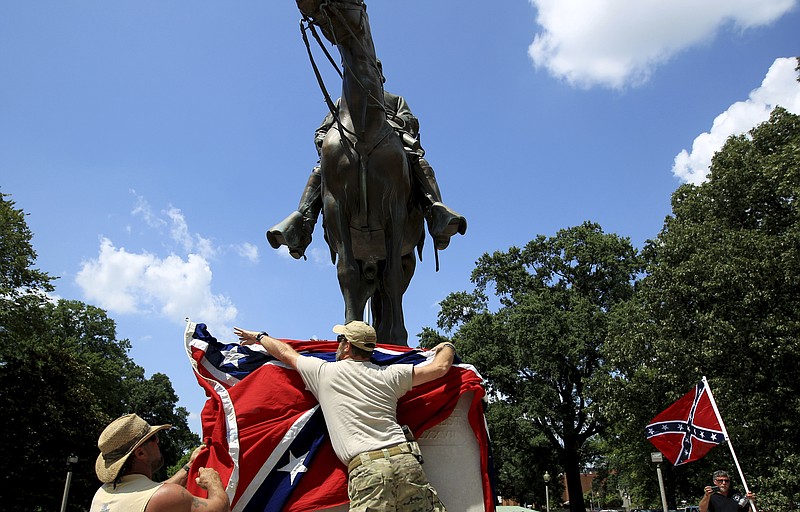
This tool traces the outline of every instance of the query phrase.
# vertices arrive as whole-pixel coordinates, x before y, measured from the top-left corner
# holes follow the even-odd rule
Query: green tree
[[[186,410],[175,407],[177,399],[168,377],[160,373],[146,379],[143,370],[128,357],[130,341],[116,338],[116,325],[102,309],[76,301],[50,301],[45,293],[52,290],[51,279],[46,273],[32,269],[36,256],[30,243],[32,235],[24,220],[24,213],[3,195],[0,202],[0,219],[4,220],[0,234],[0,282],[3,288],[0,298],[0,404],[4,410],[0,425],[10,435],[7,442],[0,444],[0,458],[9,462],[0,480],[0,499],[4,509],[21,511],[58,510],[63,493],[67,457],[77,455],[80,461],[75,465],[68,510],[85,510],[98,485],[94,470],[98,435],[110,421],[124,413],[135,412],[153,423],[170,423],[175,426],[161,444],[166,460],[172,462],[200,442],[188,428]]]
[[[691,388],[703,375],[707,376],[750,486],[755,488],[763,508],[770,510],[796,510],[800,501],[800,477],[796,472],[800,447],[795,427],[800,423],[800,382],[797,378],[800,353],[800,117],[777,107],[768,121],[741,136],[731,137],[713,159],[708,181],[700,186],[682,185],[672,197],[672,214],[655,240],[648,243],[643,252],[647,261],[647,275],[639,284],[635,299],[618,311],[604,355],[618,370],[604,386],[604,401],[619,421],[608,439],[617,468],[645,473],[647,453],[653,449],[643,438],[643,428],[652,417]],[[713,450],[706,459],[671,470],[672,496],[699,498],[713,470],[722,467],[736,473],[729,451],[724,447]],[[636,492],[653,496],[655,486],[640,481]]]
[[[797,81],[800,82],[800,57],[796,57],[798,58],[796,59],[798,63],[795,69],[798,73]]]
[[[126,412],[135,412],[151,424],[169,423],[174,427],[158,437],[165,439],[159,444],[166,463],[173,466],[163,468],[153,476],[157,480],[162,480],[184,466],[178,462],[184,461],[184,455],[187,461],[191,450],[199,445],[201,439],[188,428],[188,412],[184,407],[175,407],[178,398],[167,375],[160,373],[153,374],[151,378],[147,379],[141,367],[137,367],[127,381],[126,400]]]
[[[520,503],[537,504],[540,510],[544,508],[546,498],[543,477],[545,469],[557,467],[559,463],[553,456],[553,452],[547,438],[538,430],[532,422],[525,419],[521,410],[516,405],[500,401],[495,401],[487,407],[486,417],[492,437],[494,467],[497,478],[497,493],[501,496],[516,498]],[[557,501],[556,496],[560,496],[561,492],[556,492],[558,484],[557,480],[553,474],[550,484],[550,499]]]
[[[572,511],[584,511],[580,477],[581,467],[593,456],[587,450],[587,440],[603,431],[606,419],[594,395],[599,376],[610,370],[599,353],[605,338],[609,311],[632,296],[634,279],[640,270],[639,256],[628,239],[604,233],[599,225],[587,222],[580,226],[562,230],[550,238],[539,236],[524,247],[482,256],[472,274],[475,291],[451,293],[441,304],[438,326],[451,333],[462,357],[476,365],[484,376],[495,404],[503,404],[532,434],[528,439],[544,438],[565,472]],[[523,450],[518,460],[508,459],[507,464],[524,464],[514,470],[501,468],[510,475],[530,473],[536,467],[540,479],[550,461],[536,459],[535,442],[527,446],[517,440],[518,445],[504,451]],[[528,482],[518,477],[505,485],[518,490]],[[422,339],[433,341],[439,334],[427,328]],[[491,286],[495,291],[491,302],[488,295]],[[496,312],[490,309],[490,303],[497,306]],[[494,438],[501,444],[510,441]],[[551,465],[550,474],[557,473]]]
[[[34,268],[36,253],[31,244],[32,234],[25,220],[25,213],[20,209],[15,208],[15,203],[11,200],[9,195],[0,192],[0,299],[7,301],[19,296],[29,294],[34,291],[48,292],[54,290],[51,282],[53,278],[46,273]]]

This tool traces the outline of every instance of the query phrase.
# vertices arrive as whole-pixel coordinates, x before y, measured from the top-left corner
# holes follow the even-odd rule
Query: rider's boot
[[[305,258],[305,250],[311,242],[313,230],[322,207],[321,190],[321,175],[319,166],[315,166],[312,171],[299,203],[298,210],[292,213],[283,220],[267,231],[266,236],[271,246],[276,249],[283,245],[288,247],[290,255],[296,259]]]
[[[429,233],[434,240],[436,250],[444,250],[449,244],[450,238],[456,234],[465,234],[467,227],[467,221],[464,217],[444,204],[433,169],[424,157],[410,159],[414,174],[421,187],[423,194],[429,203],[425,213]]]

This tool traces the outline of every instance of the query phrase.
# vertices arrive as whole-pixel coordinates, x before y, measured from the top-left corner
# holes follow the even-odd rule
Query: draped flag
[[[704,378],[689,392],[650,421],[645,430],[647,439],[675,466],[698,460],[703,457],[714,447],[724,442],[727,436],[707,382]]]
[[[298,373],[270,356],[260,345],[242,346],[238,343],[221,343],[208,332],[205,324],[188,323],[185,337],[186,349],[198,381],[208,398],[202,413],[202,439],[208,447],[194,463],[187,488],[194,493],[204,493],[195,482],[194,467],[213,467],[220,473],[234,512],[302,512],[329,508],[347,503],[347,470],[334,454],[327,433],[321,410],[313,395],[307,390]],[[412,389],[398,402],[398,421],[408,425],[416,436],[446,419],[454,409],[462,393],[475,392],[467,417],[479,445],[485,510],[494,511],[494,494],[490,480],[491,466],[488,435],[485,424],[482,379],[473,367],[456,361],[450,371],[442,378]],[[372,361],[378,365],[399,364],[424,364],[433,358],[433,352],[390,345],[379,345],[373,352]],[[283,340],[303,355],[335,361],[336,342]]]

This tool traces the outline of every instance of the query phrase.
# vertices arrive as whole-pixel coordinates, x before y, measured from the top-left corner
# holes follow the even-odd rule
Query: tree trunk
[[[565,471],[567,490],[569,498],[569,506],[570,512],[585,512],[586,510],[581,481],[580,464],[580,459],[578,453],[579,448],[574,439],[565,439],[565,445],[563,451],[563,466]]]

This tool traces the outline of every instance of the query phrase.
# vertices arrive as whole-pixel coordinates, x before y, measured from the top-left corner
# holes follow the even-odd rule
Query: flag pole
[[[709,384],[705,376],[703,375],[702,380],[706,388],[712,406],[719,420],[720,425],[730,450],[746,494],[750,492],[745,478],[738,459],[735,452],[729,435],[715,400]],[[753,512],[757,512],[754,501],[749,499]]]

